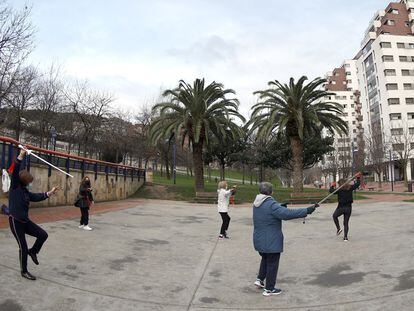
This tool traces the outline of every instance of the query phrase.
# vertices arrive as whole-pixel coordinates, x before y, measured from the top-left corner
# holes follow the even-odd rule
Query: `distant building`
[[[414,14],[414,0],[401,0],[403,1],[389,3],[385,10],[378,11],[370,22],[361,44],[361,48],[352,61],[348,61],[328,75],[326,89],[336,93],[335,101],[344,105],[345,119],[351,127],[348,137],[352,143],[360,148],[366,141],[374,137],[384,152],[384,161],[388,161],[388,170],[375,178],[402,180],[405,176],[409,180],[414,180]],[[402,157],[409,157],[406,169],[401,164]],[[365,160],[365,164],[369,165],[369,156]],[[356,111],[351,111],[351,104]]]

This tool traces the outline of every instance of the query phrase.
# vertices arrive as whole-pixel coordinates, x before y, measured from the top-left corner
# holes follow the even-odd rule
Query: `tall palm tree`
[[[153,113],[159,113],[159,115],[153,122],[150,129],[150,138],[154,142],[164,139],[174,133],[181,137],[181,142],[183,146],[187,141],[191,146],[194,166],[196,191],[200,191],[204,189],[203,155],[203,149],[204,145],[209,143],[209,134],[219,137],[230,135],[236,136],[240,133],[240,128],[234,121],[235,118],[245,121],[242,115],[238,113],[239,101],[234,98],[230,99],[225,97],[229,94],[235,94],[235,91],[231,89],[225,89],[222,84],[214,82],[206,86],[204,79],[196,79],[192,86],[181,79],[177,88],[170,90],[166,90],[163,95],[168,101],[156,104],[153,108]]]
[[[285,134],[289,140],[292,151],[293,173],[293,186],[295,192],[303,192],[303,139],[305,135],[325,128],[330,132],[347,133],[348,127],[347,123],[340,117],[343,115],[343,107],[337,103],[325,100],[330,96],[335,94],[325,91],[321,86],[327,81],[321,78],[317,78],[306,84],[307,77],[303,76],[297,82],[291,77],[289,84],[283,84],[276,80],[268,83],[269,89],[253,92],[259,96],[259,102],[252,107],[251,119],[249,122],[252,131],[257,130],[258,137],[270,137],[274,131]]]

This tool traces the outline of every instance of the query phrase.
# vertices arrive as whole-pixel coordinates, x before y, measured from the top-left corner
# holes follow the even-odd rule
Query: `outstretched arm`
[[[30,201],[35,202],[43,201],[44,200],[48,198],[57,193],[60,189],[59,187],[53,187],[52,190],[49,191],[44,193],[33,193],[29,192],[29,197]]]
[[[283,220],[287,220],[306,217],[308,213],[308,212],[307,208],[294,209],[290,209],[283,206],[277,203],[273,203],[272,207],[272,214],[277,218]]]

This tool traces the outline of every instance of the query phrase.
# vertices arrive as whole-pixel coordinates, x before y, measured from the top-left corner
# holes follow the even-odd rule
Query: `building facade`
[[[361,44],[361,48],[352,61],[346,61],[342,67],[334,70],[332,75],[328,75],[326,89],[335,92],[339,98],[351,97],[350,92],[354,93],[353,99],[357,99],[354,105],[354,118],[350,118],[344,104],[345,117],[350,127],[349,137],[353,143],[359,146],[371,146],[371,150],[365,147],[365,165],[374,165],[377,157],[381,156],[385,164],[382,173],[377,174],[376,179],[387,180],[414,180],[414,115],[414,0],[403,0],[390,3],[384,10],[378,11],[370,22]]]

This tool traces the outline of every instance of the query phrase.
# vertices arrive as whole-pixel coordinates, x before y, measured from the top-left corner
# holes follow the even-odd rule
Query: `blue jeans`
[[[257,278],[261,280],[262,281],[266,280],[266,287],[265,285],[266,290],[273,290],[275,287],[278,270],[279,265],[280,253],[263,253],[259,252],[262,258],[261,261],[260,266],[259,273]]]

